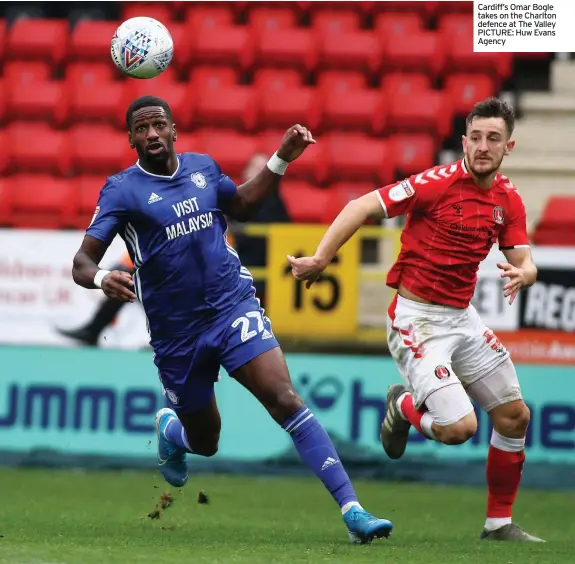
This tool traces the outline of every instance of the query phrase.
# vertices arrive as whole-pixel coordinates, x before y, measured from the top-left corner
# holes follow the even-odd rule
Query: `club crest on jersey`
[[[207,183],[205,178],[203,174],[199,172],[196,172],[191,174],[190,178],[191,180],[198,188],[203,189],[207,186]]]
[[[408,180],[405,180],[390,189],[388,194],[390,199],[395,202],[399,202],[410,197],[414,195],[414,190]]]
[[[499,206],[495,206],[493,212],[493,217],[494,219],[497,224],[503,224],[504,220],[504,213],[503,209]]]
[[[448,368],[442,365],[440,365],[436,367],[434,371],[435,375],[438,379],[442,380],[446,379],[450,377],[450,372]]]

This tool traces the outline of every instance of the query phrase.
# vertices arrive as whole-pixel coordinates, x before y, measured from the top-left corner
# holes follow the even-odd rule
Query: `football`
[[[141,79],[147,79],[155,77],[160,74],[169,66],[173,56],[173,40],[168,30],[161,22],[149,17],[134,17],[123,22],[117,29],[111,41],[111,57],[117,67],[124,73],[131,77]]]

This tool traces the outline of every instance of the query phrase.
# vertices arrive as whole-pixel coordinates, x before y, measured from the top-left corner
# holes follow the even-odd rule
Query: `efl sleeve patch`
[[[408,180],[405,180],[390,189],[388,194],[391,201],[395,202],[399,202],[411,197],[416,193]]]

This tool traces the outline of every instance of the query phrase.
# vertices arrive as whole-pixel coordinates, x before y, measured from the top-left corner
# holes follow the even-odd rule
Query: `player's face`
[[[504,157],[510,153],[514,146],[515,142],[510,140],[505,121],[501,118],[475,118],[468,126],[467,133],[462,139],[464,152],[467,165],[472,173],[479,177],[487,177],[498,170]]]
[[[129,139],[131,147],[136,149],[140,160],[144,160],[148,162],[165,162],[174,150],[173,145],[176,138],[176,133],[175,124],[173,124],[163,108],[154,106],[142,108],[133,112],[132,117],[132,128],[129,134]]]

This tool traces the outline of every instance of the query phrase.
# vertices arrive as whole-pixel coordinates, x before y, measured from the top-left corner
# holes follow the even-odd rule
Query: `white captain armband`
[[[95,276],[93,281],[95,286],[98,288],[101,288],[102,281],[104,277],[112,271],[106,270],[98,270],[98,271]]]
[[[283,176],[288,166],[289,162],[282,159],[277,156],[277,151],[271,157],[267,163],[267,166],[270,171],[276,174]]]

